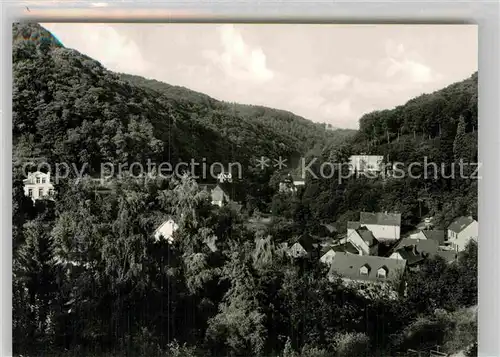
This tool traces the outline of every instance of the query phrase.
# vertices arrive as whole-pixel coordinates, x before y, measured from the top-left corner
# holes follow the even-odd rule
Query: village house
[[[295,237],[290,248],[286,251],[288,255],[293,258],[317,258],[319,251],[319,244],[315,243],[312,237],[303,235],[299,237]]]
[[[450,246],[457,252],[463,251],[468,242],[471,240],[477,241],[478,237],[478,222],[470,216],[467,217],[463,216],[458,218],[453,222],[452,222],[448,228],[446,244]]]
[[[456,259],[456,253],[453,251],[443,249],[439,246],[440,242],[439,239],[429,239],[407,238],[403,238],[393,247],[389,253],[389,258],[399,260],[406,260],[408,267],[416,266],[421,263],[427,258],[430,257],[441,256],[446,262],[451,263]]]
[[[378,241],[395,241],[400,238],[401,214],[399,213],[382,213],[360,212],[359,227],[366,227]],[[355,225],[359,222],[351,222],[351,225]]]
[[[363,154],[359,155],[354,155],[350,156],[349,161],[349,169],[351,174],[358,173],[381,173],[383,166],[383,156],[377,155],[368,155]]]
[[[34,201],[40,199],[52,199],[54,194],[54,187],[50,180],[50,173],[45,173],[38,171],[29,173],[27,178],[23,180],[24,188],[24,194],[29,197]]]
[[[446,239],[444,230],[422,230],[410,236],[411,239],[426,240],[431,240],[436,241],[439,246],[443,246],[445,242],[445,238]]]
[[[405,288],[404,275],[406,267],[406,261],[376,256],[355,255],[344,252],[338,252],[330,263],[330,270],[328,274],[330,280],[340,277],[346,284],[355,283],[355,284],[366,283],[378,286],[395,293],[398,295],[403,293]]]
[[[229,189],[221,184],[204,184],[199,187],[209,193],[211,198],[211,204],[221,207],[228,204],[232,201],[231,197],[231,193]]]
[[[289,174],[279,182],[279,192],[286,192],[293,193],[297,192],[297,188],[305,185],[305,181],[301,176]]]
[[[349,243],[354,247],[359,255],[377,255],[379,242],[368,228],[363,226],[360,226],[359,222],[348,222],[348,229],[347,236],[339,241],[340,244],[344,244]]]
[[[166,239],[168,243],[172,243],[173,241],[173,236],[174,232],[178,230],[179,226],[176,224],[172,218],[169,218],[165,221],[155,230],[154,235],[155,240],[158,241],[161,239]]]

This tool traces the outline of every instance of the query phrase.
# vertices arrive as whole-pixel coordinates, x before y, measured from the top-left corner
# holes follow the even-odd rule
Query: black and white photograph
[[[478,37],[478,25],[439,24],[318,24],[17,22],[12,25],[12,333],[14,356],[39,357],[466,357],[478,356],[478,189],[481,165],[478,155]]]

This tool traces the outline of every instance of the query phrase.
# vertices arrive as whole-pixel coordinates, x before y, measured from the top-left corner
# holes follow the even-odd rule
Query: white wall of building
[[[165,222],[155,231],[154,236],[157,241],[162,237],[168,241],[170,243],[174,242],[173,241],[173,233],[179,228],[177,224],[171,219],[170,219]]]
[[[323,255],[320,259],[321,262],[325,264],[331,264],[336,254],[336,252],[332,249],[331,249]]]
[[[54,188],[50,180],[50,173],[44,173],[38,171],[33,173],[28,174],[28,178],[24,180],[24,192],[26,196],[30,197],[34,200],[45,198],[49,198],[52,193]]]
[[[477,241],[478,237],[478,222],[474,220],[471,224],[466,227],[465,229],[458,233],[448,230],[448,242],[450,243],[454,250],[459,251],[463,251],[467,243],[472,239]]]
[[[350,166],[352,171],[364,172],[369,171],[380,171],[382,167],[383,160],[383,156],[375,155],[352,155],[350,158]]]
[[[347,241],[352,243],[355,247],[362,250],[362,254],[365,255],[370,255],[370,250],[368,245],[355,230],[352,230],[352,233],[347,237]]]
[[[382,241],[385,240],[398,240],[400,237],[400,226],[377,225],[375,224],[362,224],[362,225],[370,230],[375,238]]]

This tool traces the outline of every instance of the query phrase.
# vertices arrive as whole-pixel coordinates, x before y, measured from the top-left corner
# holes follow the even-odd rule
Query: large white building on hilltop
[[[383,156],[379,155],[367,155],[361,154],[363,155],[354,155],[350,156],[349,161],[350,165],[349,170],[350,168],[351,173],[360,172],[378,173],[382,171],[383,161]]]
[[[29,197],[34,201],[38,199],[52,199],[54,192],[54,188],[50,180],[50,173],[45,173],[38,171],[31,173],[29,173],[27,179],[23,180],[24,187],[24,191],[25,195]]]

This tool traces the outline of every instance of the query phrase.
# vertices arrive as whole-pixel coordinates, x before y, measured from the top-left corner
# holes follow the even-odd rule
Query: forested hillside
[[[344,230],[346,220],[353,219],[359,211],[393,211],[402,213],[404,225],[411,227],[427,216],[434,216],[438,227],[445,228],[456,216],[471,215],[477,218],[477,185],[479,175],[473,177],[478,163],[477,129],[477,82],[478,76],[475,72],[470,78],[430,94],[425,94],[393,109],[369,113],[360,118],[360,130],[344,144],[326,147],[311,167],[317,178],[310,177],[301,197],[298,211],[307,212],[305,220],[319,220],[338,221]],[[338,179],[338,173],[325,180],[320,173],[320,166],[326,162],[344,163],[351,154],[383,155],[385,163],[399,163],[406,169],[405,174],[398,178],[386,176],[382,178],[352,177]],[[279,195],[275,199],[275,206],[291,206],[280,201],[284,198]],[[464,176],[460,175],[460,160],[471,165],[463,168]],[[425,162],[437,164],[424,169]],[[409,174],[409,165],[415,163],[411,170],[413,178]]]
[[[346,129],[326,130],[325,124],[314,123],[309,120],[286,111],[260,106],[238,104],[218,101],[208,96],[182,87],[174,86],[161,82],[137,76],[125,74],[120,74],[121,78],[125,79],[136,85],[152,89],[163,94],[174,103],[182,103],[188,107],[193,116],[205,125],[218,129],[222,126],[210,118],[210,111],[219,111],[225,113],[229,120],[224,123],[223,129],[229,130],[233,127],[237,128],[238,123],[233,121],[242,121],[265,126],[272,129],[275,135],[284,135],[294,140],[300,152],[304,153],[315,147],[322,147],[327,144],[338,145],[354,134],[353,130]]]
[[[256,170],[254,159],[262,157],[296,159],[315,146],[320,147],[330,142],[337,144],[355,132],[351,130],[332,131],[290,113],[264,108],[229,104],[216,101],[203,94],[138,77],[116,74],[105,69],[98,62],[62,45],[49,33],[38,25],[13,24],[13,117],[14,160],[26,157],[44,157],[50,163],[74,163],[78,168],[87,163],[90,175],[98,175],[102,163],[119,164],[137,162],[144,164],[148,160],[154,163],[168,162],[174,165],[179,162],[219,162],[225,165],[235,161],[242,165],[245,179],[237,184],[236,193],[241,201],[267,203],[270,198],[268,187],[269,172]],[[261,210],[266,208],[259,203]]]

